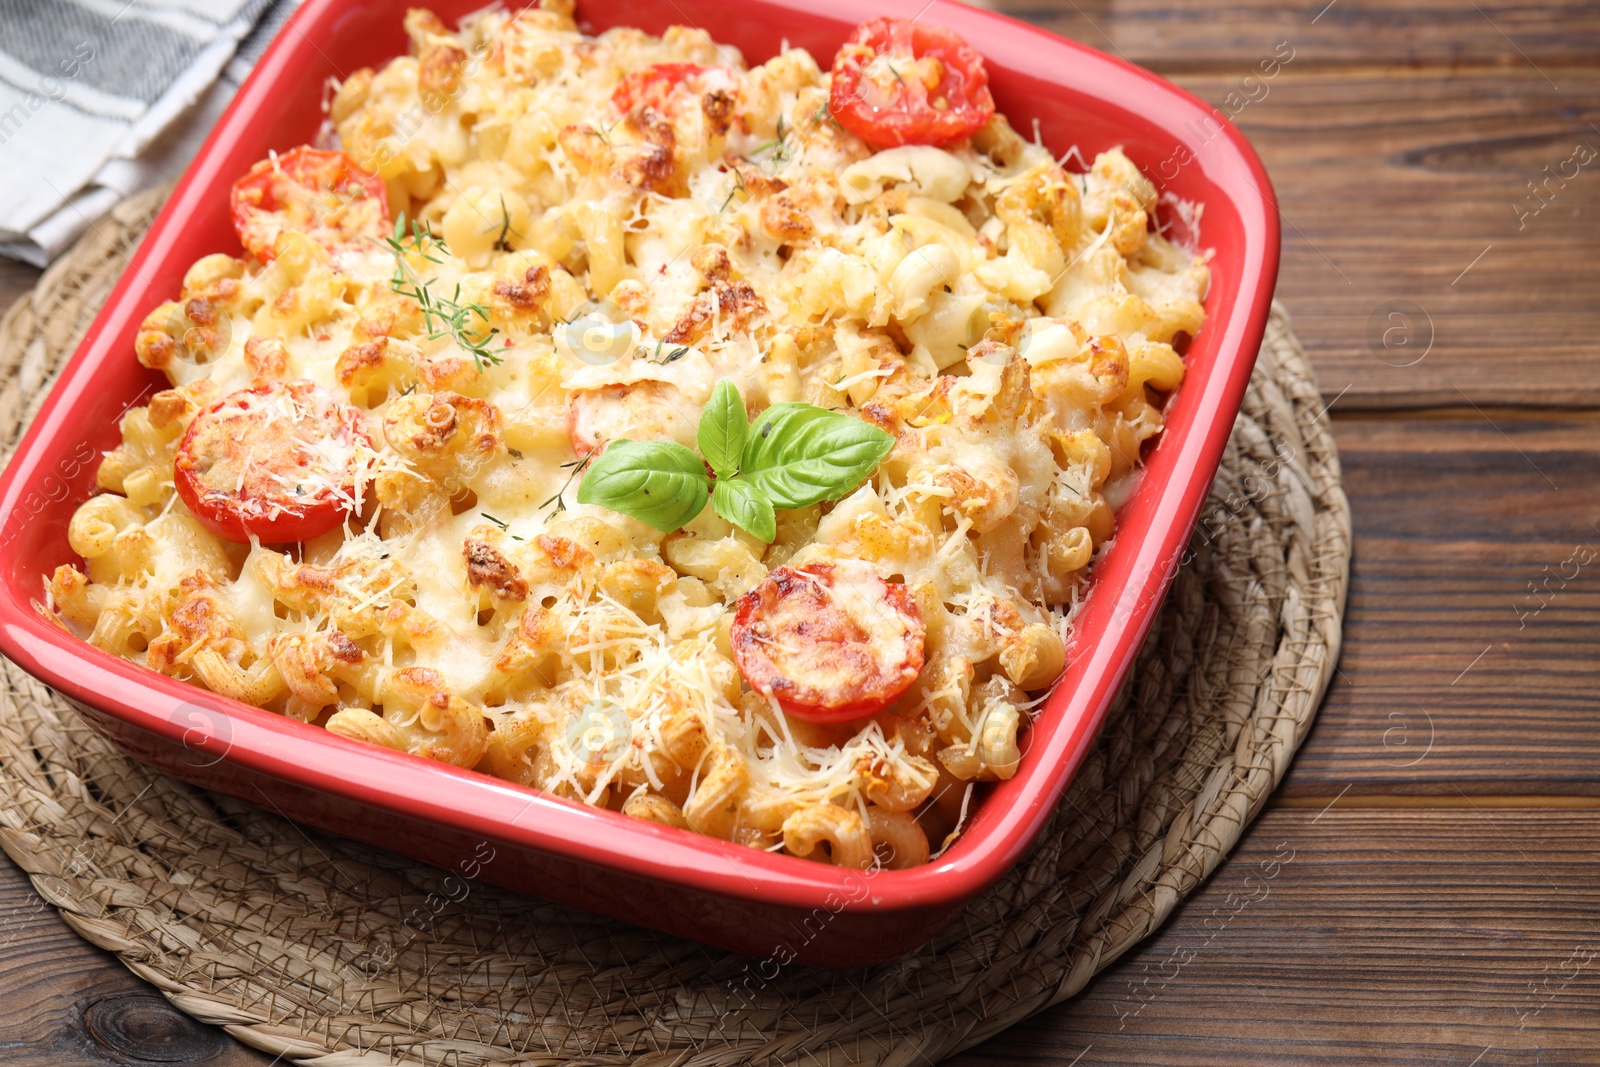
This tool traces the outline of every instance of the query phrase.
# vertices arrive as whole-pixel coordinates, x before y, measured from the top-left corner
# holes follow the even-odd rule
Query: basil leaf
[[[738,473],[740,460],[749,430],[749,423],[743,400],[733,382],[727,378],[717,382],[708,405],[702,413],[698,428],[697,441],[701,452],[719,478],[731,478]]]
[[[578,488],[579,503],[596,504],[633,517],[663,532],[673,532],[700,513],[709,497],[709,480],[700,457],[688,447],[673,441],[635,442],[621,438],[611,443],[590,466]]]
[[[711,501],[717,515],[770,545],[776,538],[776,521],[774,508],[770,500],[743,478],[725,478],[715,481]]]
[[[868,478],[894,447],[894,436],[848,415],[803,403],[780,403],[766,410],[752,427],[742,456],[741,476],[780,509],[792,509],[842,497]]]

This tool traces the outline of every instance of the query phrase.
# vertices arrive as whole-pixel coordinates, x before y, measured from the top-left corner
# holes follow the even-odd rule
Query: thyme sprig
[[[784,116],[780,114],[777,123],[774,140],[765,143],[752,150],[746,158],[754,164],[763,154],[770,153],[769,161],[774,168],[792,158],[787,141],[791,130],[786,129]]]
[[[613,148],[611,133],[622,120],[606,126],[589,126],[584,132],[596,137],[608,148]]]
[[[395,259],[395,271],[391,279],[391,288],[396,294],[414,299],[422,310],[429,341],[449,336],[460,348],[472,355],[477,370],[482,373],[486,364],[499,365],[503,358],[489,348],[489,343],[500,331],[490,325],[488,310],[481,304],[461,301],[461,288],[458,283],[448,298],[434,291],[432,279],[422,279],[412,267],[408,257],[414,253],[428,262],[438,264],[444,261],[433,253],[450,254],[442,238],[432,232],[429,224],[412,219],[408,233],[405,215],[401,214],[396,220],[392,234],[385,241]]]
[[[663,356],[664,339],[658,339],[650,361],[663,365],[672,363],[684,357],[690,350],[687,346],[678,346],[670,350]]]
[[[514,540],[521,541],[526,540],[520,536],[509,533],[509,524],[505,521],[486,512],[480,511],[480,516],[487,520],[509,536]]]
[[[564,494],[577,478],[583,473],[600,449],[597,445],[578,459],[560,464],[560,468],[569,471],[568,477],[559,490],[537,506],[541,510],[552,503],[556,505],[551,515],[557,514],[564,510]]]
[[[746,200],[750,196],[741,172],[736,167],[733,171],[735,183],[716,212],[719,216],[725,213],[732,202],[740,193],[744,193]]]
[[[499,203],[502,214],[502,223],[494,247],[496,251],[503,252],[508,250],[507,238],[511,229],[509,212],[505,203],[504,195],[500,194]]]

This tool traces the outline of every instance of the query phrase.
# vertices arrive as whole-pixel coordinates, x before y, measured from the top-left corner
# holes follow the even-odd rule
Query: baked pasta
[[[172,385],[129,411],[68,536],[82,562],[49,576],[47,611],[98,647],[179,679],[336,733],[653,821],[772,851],[852,867],[914,867],[954,839],[976,784],[1015,775],[1029,713],[1060,674],[1078,593],[1185,369],[1177,347],[1201,327],[1206,265],[1157,231],[1155,189],[1118,149],[1072,171],[994,112],[981,59],[946,30],[883,19],[858,28],[827,70],[798,48],[753,67],[699,29],[577,31],[569,0],[549,0],[514,15],[490,9],[452,29],[425,9],[406,15],[410,54],[329,87],[324,142],[262,160],[231,194],[243,254],[204,256],[137,333],[136,357]]]

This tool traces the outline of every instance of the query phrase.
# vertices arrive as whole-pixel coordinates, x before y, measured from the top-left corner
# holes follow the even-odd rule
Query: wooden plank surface
[[[956,1067],[1228,1064],[1237,1067],[1293,1063],[1438,1065],[1572,1064],[1600,1063],[1600,922],[1600,813],[1467,808],[1447,811],[1273,810],[1262,817],[1214,878],[1188,900],[1165,927],[1100,976],[1083,994],[949,1062]],[[49,908],[33,904],[10,864],[0,870],[0,899],[19,902],[5,914],[0,959],[0,1059],[11,1067],[93,1067],[146,1062],[223,1067],[265,1067],[273,1061],[180,1014],[101,952],[79,940]]]
[[[1331,796],[1349,787],[1352,798],[1370,793],[1600,795],[1600,726],[1596,725],[1595,694],[1600,692],[1600,657],[1594,656],[1595,624],[1600,611],[1600,502],[1592,492],[1600,477],[1600,417],[1593,413],[1529,413],[1455,408],[1407,418],[1347,417],[1334,421],[1355,526],[1355,553],[1342,660],[1317,722],[1281,789],[1285,797]]]
[[[1600,726],[1595,725],[1600,609],[1600,341],[1600,158],[1571,171],[1578,144],[1600,149],[1600,8],[1593,0],[1315,0],[1287,5],[1259,0],[987,0],[989,5],[1151,66],[1230,113],[1258,147],[1282,200],[1285,241],[1281,287],[1332,407],[1357,529],[1345,656],[1318,723],[1271,808],[1205,888],[1083,995],[959,1058],[959,1065],[1223,1064],[1431,1064],[1467,1067],[1600,1063],[1600,880]],[[25,1067],[161,1063],[267,1066],[273,1061],[178,1013],[106,954],[78,940],[9,863],[0,863],[0,1062]],[[30,284],[37,272],[0,259],[0,307]],[[1262,89],[1243,80],[1282,42],[1294,56]]]
[[[1285,248],[1278,294],[1292,310],[1327,397],[1342,410],[1466,405],[1593,406],[1600,403],[1600,376],[1593,373],[1600,326],[1600,69],[1562,71],[1557,89],[1531,69],[1442,75],[1433,69],[1313,73],[1292,65],[1264,87],[1267,96],[1238,110],[1235,120],[1257,147],[1280,197]],[[1239,89],[1238,77],[1178,76],[1177,82],[1220,107]]]
[[[41,272],[35,268],[17,261],[0,257],[0,314],[10,307],[16,300],[27,293],[36,282]]]
[[[1374,0],[1304,0],[1282,4],[1273,0],[1224,0],[1206,4],[1169,0],[984,0],[980,5],[1022,19],[1165,73],[1248,66],[1280,40],[1293,43],[1306,64],[1322,66],[1389,65],[1459,67],[1477,65],[1527,69],[1534,63],[1554,73],[1563,65],[1592,65],[1600,49],[1600,8],[1587,0],[1475,0],[1413,0],[1403,5]]]
[[[170,1005],[158,992],[123,968],[114,956],[80,939],[46,903],[34,893],[25,876],[8,859],[0,863],[0,1062],[12,1067],[126,1067],[131,1064],[161,1063],[178,1067],[243,1067],[269,1064],[272,1060],[234,1041],[219,1029],[201,1024]]]
[[[1467,810],[1410,812],[1270,811],[1250,830],[1240,848],[1166,926],[1097,978],[1084,994],[950,1062],[953,1067],[1149,1065],[1153,1067],[1383,1064],[1446,1067],[1596,1064],[1600,1050],[1600,812]]]

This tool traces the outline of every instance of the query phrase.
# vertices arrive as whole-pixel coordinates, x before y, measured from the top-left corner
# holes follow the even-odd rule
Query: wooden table
[[[1314,360],[1334,419],[1355,517],[1356,552],[1343,659],[1319,720],[1282,789],[1233,856],[1157,935],[1101,976],[1084,995],[957,1059],[958,1064],[1432,1064],[1474,1067],[1600,1063],[1600,633],[1600,255],[1600,4],[1587,0],[1317,0],[1284,6],[1270,0],[996,0],[1001,9],[1152,68],[1229,111],[1258,147],[1281,197],[1285,253],[1280,291]],[[104,953],[77,939],[6,862],[0,887],[0,1061],[21,1067],[149,1063],[261,1065],[268,1059],[181,1015]],[[0,302],[23,292],[35,273],[0,264]],[[1288,56],[1273,79],[1245,81],[1265,58]]]

